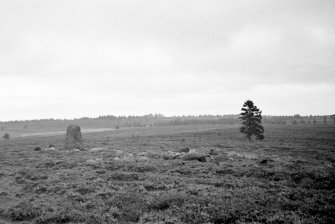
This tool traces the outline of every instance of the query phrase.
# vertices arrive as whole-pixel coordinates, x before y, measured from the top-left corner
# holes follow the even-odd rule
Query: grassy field
[[[291,125],[273,126],[265,126],[265,140],[261,142],[249,142],[238,132],[238,126],[200,125],[187,126],[135,128],[83,134],[86,151],[43,150],[51,144],[60,149],[64,144],[64,135],[19,137],[0,141],[0,224],[7,223],[169,223],[297,223],[335,223],[335,126],[295,126]],[[168,159],[167,152],[179,150],[187,147],[201,153],[216,152],[208,162],[184,161],[180,159]],[[136,155],[132,159],[116,160],[120,153]],[[34,151],[35,147],[41,147],[42,151]]]

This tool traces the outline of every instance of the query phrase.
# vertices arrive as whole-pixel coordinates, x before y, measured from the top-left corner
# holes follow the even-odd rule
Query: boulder
[[[186,154],[183,152],[178,152],[168,151],[163,157],[164,159],[168,160],[180,158],[182,156]]]
[[[146,152],[141,152],[136,155],[136,160],[139,161],[144,161],[149,160],[148,153]]]
[[[124,153],[122,159],[123,161],[127,161],[130,162],[135,160],[135,155],[132,153]]]
[[[133,153],[123,152],[121,153],[117,153],[116,158],[115,156],[114,160],[124,161],[126,162],[130,162],[135,161],[135,155]]]
[[[64,149],[68,150],[77,149],[84,150],[82,136],[80,126],[76,125],[69,125],[67,129],[65,140],[65,145]]]
[[[138,157],[142,157],[143,155],[143,157],[148,155],[148,153],[146,152],[141,152],[137,154]]]
[[[177,151],[177,152],[182,153],[189,153],[190,151],[189,147],[185,147],[187,148],[183,148]]]
[[[209,152],[210,155],[219,155],[219,151],[217,149],[211,148]]]
[[[180,157],[181,159],[186,161],[189,160],[196,160],[201,162],[205,162],[209,161],[209,155],[200,153],[188,153]]]
[[[189,153],[196,153],[197,151],[197,149],[191,149],[190,148]]]

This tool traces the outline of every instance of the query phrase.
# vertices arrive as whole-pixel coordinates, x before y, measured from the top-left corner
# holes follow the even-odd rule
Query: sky
[[[0,0],[0,121],[51,118],[67,118],[96,117],[100,115],[140,115],[152,113],[161,113],[165,115],[239,114],[244,101],[251,99],[266,115],[326,115],[335,114],[335,1],[331,0],[209,0],[124,0],[120,1],[104,0]]]

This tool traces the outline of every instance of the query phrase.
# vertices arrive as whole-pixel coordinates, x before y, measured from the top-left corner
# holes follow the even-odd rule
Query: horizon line
[[[212,116],[237,116],[240,114],[203,114],[191,115],[193,114],[185,115],[173,115],[167,116],[161,113],[150,113],[148,114],[137,115],[133,115],[127,114],[129,115],[110,115],[112,114],[106,115],[101,115],[92,117],[86,116],[81,117],[65,118],[41,118],[27,119],[7,120],[0,120],[0,123],[21,122],[37,121],[48,120],[56,120],[54,121],[61,120],[65,120],[69,121],[73,120],[90,119],[98,119],[104,117],[118,117],[116,118],[125,117],[127,118],[134,117],[156,116],[158,117],[160,116],[165,118],[182,117],[191,117]],[[310,115],[304,114],[304,115],[296,113],[297,114],[289,115],[277,115],[265,114],[261,116],[266,117],[293,117],[299,115],[297,116],[304,117],[311,117],[335,116],[335,114],[322,114],[324,115],[319,114],[315,115],[311,114]]]

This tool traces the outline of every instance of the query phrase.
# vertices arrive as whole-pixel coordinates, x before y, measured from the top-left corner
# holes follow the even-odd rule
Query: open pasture
[[[7,140],[0,140],[0,223],[175,223],[323,223],[335,223],[335,126],[295,126],[291,125],[265,126],[265,140],[261,142],[250,142],[240,134],[236,125],[189,125],[189,126],[155,127],[127,129],[83,134],[84,145],[87,150],[78,152],[60,150],[64,145],[64,136],[35,136],[14,138]],[[207,153],[211,150],[216,152],[208,162],[184,161],[180,159],[169,159],[164,156],[169,151],[176,151],[187,147],[201,153]],[[120,152],[136,155],[128,160],[115,160]],[[45,150],[51,143],[57,150]],[[35,147],[40,147],[42,151],[34,151]]]

